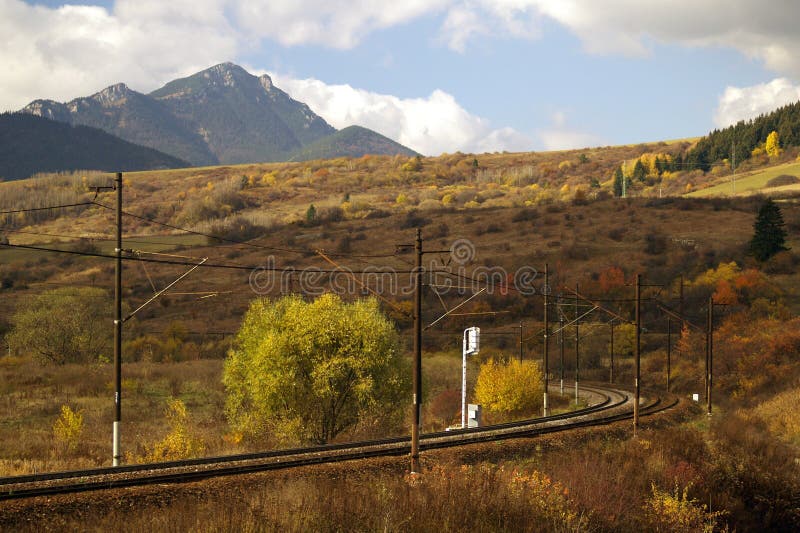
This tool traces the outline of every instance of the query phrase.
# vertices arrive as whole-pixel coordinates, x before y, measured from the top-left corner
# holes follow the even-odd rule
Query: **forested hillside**
[[[800,101],[780,108],[768,114],[746,121],[740,121],[735,125],[719,130],[715,130],[698,142],[686,155],[685,166],[690,169],[710,170],[711,166],[724,160],[732,161],[736,167],[751,157],[765,155],[771,156],[778,155],[782,148],[800,146]],[[773,131],[777,134],[770,139],[770,135]]]
[[[141,146],[125,141],[98,129],[85,126],[74,126],[25,113],[5,113],[0,116],[0,177],[9,180],[25,178],[37,173],[85,169],[111,171],[147,170],[186,167],[188,163],[153,149]]]

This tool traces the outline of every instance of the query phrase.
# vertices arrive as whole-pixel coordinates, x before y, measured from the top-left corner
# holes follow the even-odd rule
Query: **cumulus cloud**
[[[575,149],[605,144],[602,138],[593,134],[580,131],[569,126],[567,118],[567,114],[563,111],[558,111],[552,114],[550,127],[537,131],[537,138],[539,142],[545,150],[562,150]]]
[[[343,49],[352,48],[371,32],[405,23],[423,15],[436,12],[450,4],[453,0],[434,0],[370,1],[353,2],[349,0],[271,0],[267,1],[232,2],[232,9],[243,29],[256,38],[270,38],[285,45],[320,44]]]
[[[511,128],[493,128],[487,120],[470,113],[461,106],[452,95],[437,89],[425,98],[403,98],[354,88],[349,85],[331,85],[315,79],[296,79],[286,76],[272,74],[274,82],[296,99],[306,103],[335,127],[342,128],[351,125],[358,125],[372,129],[426,155],[438,155],[445,152],[463,151],[467,152],[520,151],[532,149],[532,140]]]
[[[0,49],[0,62],[4,70],[0,94],[0,109],[13,110],[20,108],[36,97],[66,100],[100,89],[123,80],[135,89],[147,91],[172,78],[188,74],[235,56],[238,46],[238,38],[224,15],[224,2],[211,0],[164,2],[153,0],[119,0],[111,12],[103,7],[66,5],[55,9],[29,5],[18,0],[0,0],[0,31],[4,44]]]
[[[783,105],[800,101],[800,86],[792,84],[787,78],[777,78],[768,83],[742,88],[728,86],[720,98],[714,119],[715,125],[719,127],[725,127],[736,123],[741,120],[747,120],[772,111]]]
[[[644,2],[640,0],[607,0],[600,2],[593,0],[471,0],[457,3],[452,9],[460,9],[462,18],[474,17],[497,29],[494,33],[508,32],[515,36],[535,36],[535,24],[519,22],[545,17],[555,20],[579,37],[588,51],[594,53],[616,53],[637,56],[649,54],[648,43],[653,41],[682,44],[688,46],[721,46],[736,49],[748,56],[762,60],[769,69],[800,77],[800,34],[796,30],[796,22],[800,17],[800,2],[781,2],[778,8],[757,0],[739,0],[733,3],[728,0],[655,0]],[[456,43],[463,49],[467,40],[463,38]],[[450,30],[446,25],[442,30],[446,33]]]

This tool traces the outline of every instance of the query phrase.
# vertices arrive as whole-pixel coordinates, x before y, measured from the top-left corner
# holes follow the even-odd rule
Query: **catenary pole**
[[[640,383],[640,352],[641,330],[641,299],[640,295],[641,283],[641,274],[636,274],[635,297],[635,385],[634,412],[634,436],[638,428],[639,422]]]
[[[122,173],[117,173],[115,178],[116,200],[116,211],[115,215],[116,221],[115,274],[114,305],[115,309],[114,328],[114,352],[115,416],[113,424],[113,448],[112,462],[113,466],[119,466],[121,457],[120,440],[122,381],[121,377],[122,349],[122,202],[123,186]]]
[[[419,448],[419,440],[421,405],[421,387],[422,383],[421,361],[422,319],[421,315],[422,301],[422,269],[423,243],[420,228],[417,228],[415,245],[416,257],[414,280],[415,295],[414,314],[413,361],[414,368],[413,377],[413,415],[411,442],[411,473],[420,473]]]
[[[544,323],[544,348],[543,353],[544,357],[543,372],[544,376],[543,410],[543,416],[548,416],[549,409],[548,404],[549,372],[549,326],[548,305],[549,279],[548,266],[546,262],[544,273],[545,278],[543,291],[544,295],[544,309],[543,313]]]

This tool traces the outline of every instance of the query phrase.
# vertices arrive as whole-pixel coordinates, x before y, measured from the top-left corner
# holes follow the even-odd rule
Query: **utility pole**
[[[641,323],[641,300],[640,296],[641,280],[641,274],[636,274],[635,297],[635,385],[634,414],[634,435],[635,437],[639,422],[640,381],[640,345]]]
[[[576,359],[575,378],[575,401],[577,406],[579,398],[579,316],[578,303],[579,285],[576,283],[575,296],[575,355]]]
[[[667,355],[666,378],[666,389],[669,394],[670,390],[671,366],[671,318],[668,317],[667,328],[667,347],[666,351]]]
[[[116,200],[116,236],[115,259],[115,279],[114,302],[115,309],[114,328],[114,357],[115,389],[115,416],[113,425],[112,466],[119,466],[121,456],[120,445],[120,438],[122,381],[121,377],[122,349],[122,229],[122,190],[123,184],[122,173],[117,173],[115,178]]]
[[[712,412],[712,388],[713,366],[713,308],[714,304],[713,299],[713,295],[708,299],[707,322],[706,345],[706,389],[707,411],[708,416],[711,416]]]
[[[559,366],[560,368],[560,393],[562,397],[564,393],[564,331],[563,333],[564,325],[564,317],[560,307],[560,303],[561,299],[559,295],[559,340],[560,362]]]
[[[610,323],[610,377],[609,382],[613,384],[614,382],[614,325],[613,320]]]
[[[736,192],[735,187],[735,172],[736,168],[735,161],[735,143],[732,143],[732,193],[734,196]]]
[[[548,299],[549,288],[548,265],[545,263],[544,277],[545,275],[543,292],[544,296],[544,353],[544,382],[543,405],[543,416],[548,416],[548,398],[549,376],[549,334]]]
[[[421,360],[422,323],[421,316],[422,301],[421,286],[423,247],[421,229],[417,227],[415,245],[416,257],[414,277],[415,300],[414,311],[413,363],[414,367],[413,378],[413,415],[411,442],[411,474],[421,472],[419,457],[419,441],[421,405],[421,387],[422,383]]]
[[[626,162],[624,160],[621,168],[622,170],[622,198],[626,198],[626,185],[627,179],[625,175],[624,174],[624,166]]]
[[[520,322],[519,327],[519,358],[520,364],[523,360],[523,324],[524,323]]]
[[[679,315],[684,318],[684,278],[683,274],[680,274],[679,295]]]

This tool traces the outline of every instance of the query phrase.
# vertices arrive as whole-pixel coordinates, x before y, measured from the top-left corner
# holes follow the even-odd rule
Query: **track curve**
[[[167,483],[181,483],[217,477],[374,457],[404,455],[410,452],[410,437],[397,437],[384,439],[254,453],[147,464],[29,475],[0,478],[0,500],[12,499]],[[622,420],[631,419],[633,415],[633,402],[628,391],[597,385],[585,385],[581,388],[584,398],[589,398],[591,403],[588,407],[567,413],[478,428],[423,434],[420,439],[420,450],[427,450],[514,438],[527,437],[585,427],[605,425]],[[640,416],[648,416],[676,406],[680,401],[675,397],[663,398],[652,395],[640,402]]]

